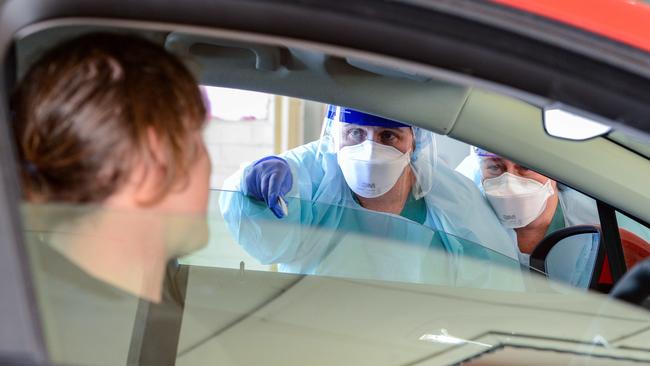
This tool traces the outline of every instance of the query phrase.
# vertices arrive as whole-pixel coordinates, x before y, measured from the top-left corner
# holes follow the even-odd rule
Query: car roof
[[[646,51],[650,51],[650,4],[642,1],[632,0],[628,1],[620,0],[598,0],[594,1],[572,0],[555,1],[551,0],[491,0],[497,3],[502,4],[564,23],[593,33],[598,34]]]

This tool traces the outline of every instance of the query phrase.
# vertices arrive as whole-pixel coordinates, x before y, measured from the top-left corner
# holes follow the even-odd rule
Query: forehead
[[[482,161],[488,161],[501,160],[505,160],[505,159],[497,155],[488,155],[486,156],[479,156],[479,159]]]
[[[482,164],[483,165],[491,163],[498,164],[504,164],[507,160],[497,155],[491,154],[493,155],[488,155],[484,156],[480,154],[479,159]]]

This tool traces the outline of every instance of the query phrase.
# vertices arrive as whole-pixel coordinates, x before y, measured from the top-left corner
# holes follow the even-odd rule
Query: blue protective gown
[[[571,239],[573,244],[580,247],[557,265],[554,271],[560,277],[554,276],[553,277],[576,287],[588,288],[598,249],[599,238],[595,235],[591,236],[584,235]],[[580,225],[600,225],[600,221],[596,201],[590,197],[566,186],[558,183],[558,200],[563,215],[565,227]],[[478,158],[474,155],[468,155],[458,166],[456,170],[474,182],[482,190],[482,180]],[[642,225],[617,212],[617,220],[620,227],[629,230],[650,243],[650,231]],[[517,246],[519,259],[522,265],[528,266],[530,256],[519,251]],[[516,232],[512,229],[507,229],[511,238],[516,241]],[[569,263],[569,258],[575,259]]]
[[[414,282],[453,284],[490,281],[497,271],[486,268],[496,264],[508,267],[518,266],[515,245],[475,186],[461,175],[441,164],[435,169],[433,187],[424,198],[426,205],[426,216],[423,226],[400,216],[367,210],[357,203],[345,181],[336,161],[336,154],[318,153],[318,141],[296,148],[281,155],[288,163],[292,171],[294,185],[287,195],[288,215],[278,220],[263,203],[240,193],[224,194],[220,197],[220,207],[227,225],[237,242],[252,256],[264,264],[278,263],[281,271],[294,273],[331,275]],[[228,179],[223,187],[227,190],[242,191],[249,166]],[[491,281],[499,287],[515,288],[517,280],[504,275]],[[483,265],[475,265],[476,261],[482,261]]]

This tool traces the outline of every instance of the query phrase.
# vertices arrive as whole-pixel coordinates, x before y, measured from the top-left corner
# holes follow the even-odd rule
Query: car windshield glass
[[[247,199],[241,192],[211,190],[211,198],[213,202],[219,201],[226,211],[219,211],[218,205],[213,205],[209,217],[211,239],[206,247],[188,256],[181,258],[180,263],[216,267],[274,270],[276,265],[280,271],[390,281],[484,288],[521,289],[521,279],[512,278],[511,273],[520,271],[518,261],[478,244],[444,232],[435,230],[397,215],[390,215],[361,208],[353,208],[286,197],[288,211],[308,208],[313,211],[334,212],[341,219],[311,226],[294,221],[265,216],[255,222],[255,237],[247,236],[244,231],[251,222],[235,222],[228,212],[229,204]],[[238,246],[242,248],[251,255],[245,255]],[[249,217],[244,220],[254,220]]]
[[[615,304],[606,305],[600,298],[522,272],[516,262],[479,245],[417,224],[401,226],[405,221],[397,216],[380,217],[364,209],[351,212],[374,228],[369,232],[362,227],[334,231],[325,227],[309,229],[277,221],[262,223],[262,230],[271,230],[268,241],[288,235],[305,243],[320,238],[331,244],[326,257],[310,269],[323,268],[322,275],[278,272],[277,266],[255,260],[241,249],[222,214],[213,208],[206,217],[186,215],[156,215],[65,205],[23,205],[25,235],[47,347],[54,362],[92,364],[100,358],[105,365],[124,364],[134,356],[146,364],[161,362],[183,365],[220,361],[226,364],[277,363],[287,358],[316,361],[324,346],[340,348],[340,352],[324,355],[324,364],[349,361],[361,357],[379,361],[390,355],[401,365],[464,344],[448,356],[450,363],[490,350],[517,332],[543,334],[561,340],[580,340],[588,342],[597,335],[614,339],[650,321],[647,314]],[[93,257],[97,261],[99,243],[122,247],[121,259],[141,257],[143,243],[125,240],[132,229],[143,224],[149,228],[149,237],[166,237],[164,249],[149,245],[145,253],[153,259],[165,253],[185,256],[162,267],[132,268],[126,263],[113,263],[113,269],[93,267]],[[241,198],[241,192],[211,191],[211,202]],[[460,241],[465,251],[450,253],[438,241]],[[410,242],[398,237],[425,230],[428,241]],[[372,222],[385,227],[401,227],[400,235],[372,226]],[[196,245],[205,238],[205,223],[211,232],[208,244],[203,247]],[[142,294],[163,293],[159,299],[144,300]],[[287,206],[314,203],[288,198]],[[572,322],[569,328],[552,326],[558,322]],[[421,275],[413,282],[414,272]],[[288,349],[280,344],[293,344]]]

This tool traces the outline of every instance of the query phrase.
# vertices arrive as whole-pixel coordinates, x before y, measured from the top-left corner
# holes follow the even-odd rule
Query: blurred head
[[[131,36],[110,34],[90,34],[65,42],[44,55],[30,70],[20,85],[12,100],[15,113],[15,133],[21,161],[21,174],[25,199],[35,202],[89,203],[195,213],[206,211],[210,165],[201,136],[206,113],[202,96],[195,80],[181,62],[157,45]]]

